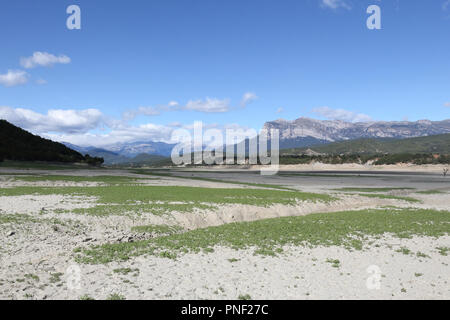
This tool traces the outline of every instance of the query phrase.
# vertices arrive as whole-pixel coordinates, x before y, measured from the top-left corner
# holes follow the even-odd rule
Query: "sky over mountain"
[[[450,118],[450,65],[448,57],[450,50],[450,0],[285,0],[281,1],[269,0],[175,0],[154,1],[58,0],[39,1],[17,0],[0,3],[0,36],[4,44],[0,53],[0,117],[35,133],[57,140],[82,145],[102,145],[131,141],[170,141],[172,131],[178,128],[192,128],[194,121],[203,121],[207,127],[222,129],[238,127],[260,129],[266,121],[282,118],[292,120],[304,116],[322,119],[337,119],[352,122],[431,119],[438,120]],[[66,28],[67,6],[77,4],[81,9],[81,30],[70,30]],[[367,7],[373,4],[380,6],[382,30],[370,30],[366,27]]]

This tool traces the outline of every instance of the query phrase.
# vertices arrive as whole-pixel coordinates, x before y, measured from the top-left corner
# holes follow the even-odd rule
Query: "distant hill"
[[[172,165],[172,162],[170,158],[158,155],[154,155],[150,154],[142,153],[133,158],[129,159],[125,162],[120,163],[120,165],[141,166],[145,165],[148,166],[159,166]]]
[[[100,148],[91,146],[85,147],[79,146],[66,142],[61,142],[66,146],[83,154],[89,154],[92,156],[103,157],[106,165],[115,165],[140,162],[139,161],[144,159],[138,158],[142,155],[150,155],[159,156],[160,158],[155,157],[154,159],[162,159],[170,156],[173,148],[176,144],[169,144],[161,142],[154,142],[151,141],[147,142],[118,143]],[[148,162],[146,158],[144,162]],[[149,162],[154,162],[153,159]]]
[[[360,139],[337,142],[322,145],[312,146],[309,149],[322,154],[412,154],[427,153],[450,154],[450,134],[442,134],[423,137],[400,139]],[[294,149],[285,149],[281,151],[281,154],[305,154],[308,148],[296,148]]]
[[[162,156],[157,154],[141,153],[133,157],[123,155],[116,152],[110,151],[105,149],[93,147],[83,147],[75,145],[65,142],[63,144],[83,154],[88,154],[92,156],[99,157],[103,157],[105,165],[115,166],[142,165],[171,165],[171,161],[169,157]]]
[[[120,143],[113,145],[105,147],[103,148],[105,149],[126,157],[131,158],[137,156],[141,154],[147,154],[163,156],[170,156],[173,148],[176,144],[169,144],[162,142],[146,141],[137,141],[139,142]]]
[[[119,163],[129,162],[130,158],[119,154],[115,152],[100,148],[92,147],[83,147],[72,144],[65,142],[61,142],[66,146],[82,154],[88,154],[95,157],[100,157],[104,159],[104,164],[108,165],[121,164]]]
[[[99,148],[89,148],[82,154],[88,154],[95,157],[100,157],[104,159],[104,163],[107,164],[115,164],[125,162],[129,160],[126,156],[122,156],[114,152],[106,150]]]
[[[34,135],[4,120],[0,120],[0,160],[31,161],[63,162],[65,163],[86,162],[92,164],[100,164],[103,160],[96,158],[86,157],[62,144]]]

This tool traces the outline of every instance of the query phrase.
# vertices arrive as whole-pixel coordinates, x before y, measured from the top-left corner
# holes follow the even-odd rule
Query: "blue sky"
[[[450,0],[241,0],[133,0],[127,1],[85,0],[52,0],[40,1],[16,0],[1,2],[0,7],[0,36],[3,44],[0,53],[0,116],[31,131],[57,139],[85,145],[137,140],[167,140],[173,127],[190,126],[197,119],[217,128],[233,125],[258,129],[267,121],[283,118],[291,120],[304,116],[321,119],[341,119],[349,121],[443,119],[450,118]],[[370,30],[366,27],[367,7],[372,4],[380,5],[382,17],[382,30]],[[81,30],[67,30],[66,25],[66,8],[73,3],[81,8]]]

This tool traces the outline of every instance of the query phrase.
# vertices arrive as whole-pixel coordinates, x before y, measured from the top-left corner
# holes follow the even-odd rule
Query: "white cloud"
[[[108,148],[117,144],[131,143],[139,141],[145,142],[148,141],[158,141],[168,143],[179,143],[172,135],[176,129],[185,129],[192,133],[194,128],[194,123],[187,124],[177,123],[173,123],[166,125],[162,125],[151,123],[144,124],[137,126],[130,126],[123,123],[105,133],[94,133],[90,132],[82,133],[45,133],[44,136],[55,141],[66,142],[81,146],[93,146],[103,148]],[[227,124],[223,125],[217,124],[209,124],[203,123],[203,132],[205,133],[207,129],[216,129],[222,132],[224,137],[227,129],[236,129],[238,133],[237,137],[239,141],[249,136],[254,137],[249,134],[249,128],[241,126],[237,124]],[[206,144],[212,142],[205,136],[203,142]]]
[[[137,109],[125,111],[122,115],[122,118],[126,121],[132,120],[138,116],[140,115],[151,116],[156,116],[161,114],[161,112],[159,108],[151,107],[140,107]]]
[[[321,7],[335,10],[339,8],[343,8],[349,10],[351,9],[351,7],[347,2],[347,0],[320,0],[321,2]]]
[[[243,95],[243,96],[240,104],[243,109],[245,107],[249,104],[258,98],[255,93],[249,92],[248,92]]]
[[[167,125],[170,127],[174,127],[179,128],[183,127],[183,124],[181,122],[175,121],[176,122],[172,122]]]
[[[167,105],[159,105],[155,107],[150,106],[146,107],[138,107],[140,108],[125,111],[122,115],[123,120],[128,121],[132,120],[140,115],[151,116],[158,116],[163,112],[176,111],[180,111],[184,110],[189,111],[194,111],[208,113],[222,113],[227,112],[231,109],[228,99],[223,100],[206,98],[205,100],[201,100],[189,101],[185,106],[181,106],[178,102],[174,101],[169,102]]]
[[[163,112],[176,111],[193,111],[207,113],[224,113],[238,108],[230,106],[230,99],[207,98],[206,99],[192,100],[188,101],[185,105],[181,105],[176,101],[171,101],[166,105],[159,105],[155,107],[150,106],[146,107],[142,107],[125,111],[122,115],[123,120],[128,121],[132,120],[140,115],[151,116],[155,116],[159,115]],[[240,105],[243,108],[258,98],[254,93],[248,92],[243,95]]]
[[[52,54],[45,52],[34,52],[31,57],[21,58],[20,63],[23,67],[28,69],[33,68],[38,66],[49,67],[53,66],[55,64],[67,64],[71,62],[71,58],[65,55],[56,56]]]
[[[186,110],[197,111],[201,112],[210,113],[221,113],[228,112],[230,109],[230,103],[229,99],[219,100],[221,99],[215,99],[207,98],[204,100],[200,100],[190,101],[181,109]]]
[[[123,120],[128,121],[132,120],[138,116],[142,115],[147,116],[157,116],[161,114],[163,112],[181,110],[182,108],[177,101],[171,101],[166,105],[159,105],[155,107],[149,106],[143,106],[123,112],[122,117]]]
[[[74,134],[66,133],[53,133],[45,134],[47,137],[55,141],[66,142],[81,146],[109,147],[116,144],[129,143],[140,141],[159,141],[169,143],[171,143],[172,133],[176,128],[169,126],[149,123],[135,126],[122,125],[110,130],[106,133],[102,134],[89,132],[87,133],[78,133]]]
[[[81,146],[86,146],[105,147],[114,145],[120,143],[129,143],[139,141],[169,141],[173,129],[165,126],[153,124],[147,124],[136,127],[131,126],[129,127],[123,127],[111,130],[109,132],[102,134],[89,132],[89,133],[72,134],[62,133],[53,133],[45,134],[45,136],[55,141],[66,142]]]
[[[107,147],[119,143],[129,143],[139,141],[160,141],[168,143],[174,143],[177,141],[172,141],[172,132],[177,129],[182,128],[191,131],[195,128],[193,124],[185,124],[178,122],[171,123],[167,125],[148,123],[137,126],[128,125],[123,121],[108,117],[104,115],[97,109],[71,110],[56,109],[50,110],[45,114],[28,109],[22,108],[13,108],[5,106],[0,106],[0,119],[4,119],[28,131],[56,141],[67,142],[77,145],[86,146]],[[203,130],[215,128],[223,132],[227,129],[234,128],[241,128],[236,124],[219,125],[219,124],[203,124]],[[144,111],[142,107],[140,111]]]
[[[38,79],[37,81],[36,79],[36,84],[40,85],[44,85],[48,83],[47,80],[43,79]]]
[[[445,12],[446,11],[450,8],[450,0],[448,0],[444,2],[442,6],[442,8]]]
[[[11,87],[24,84],[27,83],[28,79],[29,76],[28,76],[27,72],[20,70],[7,70],[9,71],[5,74],[0,74],[0,84],[1,84],[7,87]]]
[[[184,124],[180,122],[175,122],[165,125],[149,123],[137,126],[130,125],[128,122],[139,115],[156,116],[163,112],[180,111],[192,111],[208,113],[221,113],[239,109],[239,106],[231,107],[229,99],[205,98],[207,99],[191,100],[184,105],[172,100],[168,104],[153,106],[142,106],[136,109],[125,111],[120,119],[105,116],[99,109],[70,110],[56,109],[49,110],[46,114],[23,108],[0,107],[0,117],[24,129],[56,141],[67,142],[82,146],[92,146],[105,147],[120,143],[129,143],[139,141],[160,141],[170,143],[177,142],[171,140],[173,131],[180,128],[193,131],[193,124]],[[204,124],[203,129],[215,128],[223,132],[227,129],[240,127],[236,124],[223,125],[215,124]],[[247,105],[257,98],[254,93],[245,93],[242,98],[241,105]],[[46,84],[45,80],[39,79],[35,83]]]
[[[29,109],[17,108],[13,108],[4,106],[0,108],[0,118],[4,119],[20,127],[35,133],[62,132],[75,134],[76,133],[85,133],[100,126],[103,122],[103,115],[98,109],[70,110],[64,110],[60,109],[50,110],[45,114],[38,113]]]
[[[313,109],[312,112],[313,112],[322,116],[327,119],[332,120],[340,120],[350,122],[363,122],[372,121],[371,117],[367,115],[346,110],[342,109],[334,109],[324,106],[326,107],[321,107]]]

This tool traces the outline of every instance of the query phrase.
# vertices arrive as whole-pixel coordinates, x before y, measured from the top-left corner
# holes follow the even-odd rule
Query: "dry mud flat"
[[[276,256],[255,254],[256,247],[238,250],[216,245],[208,252],[178,254],[175,259],[146,254],[129,257],[127,261],[89,264],[76,260],[74,250],[104,244],[132,244],[140,239],[140,235],[130,231],[132,227],[144,225],[174,225],[190,230],[240,221],[257,221],[268,218],[304,216],[314,213],[386,207],[409,208],[413,207],[449,211],[450,193],[417,194],[414,190],[408,191],[396,190],[387,194],[398,196],[413,196],[422,202],[415,203],[402,200],[366,197],[356,194],[333,191],[340,199],[329,203],[300,201],[295,205],[274,204],[268,207],[237,204],[222,205],[217,208],[157,215],[147,214],[105,215],[96,216],[74,213],[77,209],[95,207],[96,198],[78,195],[36,194],[0,197],[0,216],[9,219],[0,223],[0,235],[3,240],[0,249],[0,299],[106,299],[111,298],[142,299],[234,299],[241,298],[264,299],[450,299],[450,250],[449,236],[400,239],[386,235],[367,240],[370,244],[362,250],[349,250],[340,246],[302,246],[284,245]],[[227,185],[218,182],[160,177],[141,181],[146,185],[185,186],[215,188],[236,188],[249,189],[248,185],[231,184]],[[9,180],[9,187],[28,186],[78,186],[93,187],[99,184],[61,181],[33,182]],[[318,190],[325,186],[313,186]]]
[[[444,169],[449,168],[449,165],[420,165],[406,164],[384,165],[358,164],[326,164],[318,162],[314,163],[308,164],[284,165],[279,165],[279,171],[315,171],[319,172],[328,171],[353,171],[396,172],[401,172],[412,173],[416,172],[431,173],[442,174]],[[251,166],[251,170],[258,170],[262,168],[261,166]]]
[[[276,257],[265,257],[254,255],[252,250],[237,251],[229,248],[216,248],[212,254],[187,254],[176,260],[163,259],[155,257],[137,258],[127,264],[115,264],[100,267],[90,266],[82,266],[81,284],[78,290],[73,291],[63,290],[54,293],[55,297],[75,299],[84,294],[101,298],[117,293],[129,299],[235,299],[246,296],[253,299],[450,299],[449,258],[439,254],[434,248],[450,242],[448,237],[439,241],[418,238],[405,241],[386,239],[374,243],[381,247],[372,251],[350,252],[340,247],[312,248],[286,247],[283,255]],[[396,253],[395,249],[406,246],[418,252],[432,252],[427,259]],[[126,268],[132,271],[126,275],[113,273],[118,268]],[[394,249],[385,249],[390,245]]]
[[[136,257],[126,262],[94,265],[74,263],[69,253],[76,244],[69,238],[49,241],[48,236],[34,237],[35,243],[30,245],[24,241],[18,244],[25,247],[6,260],[0,273],[2,283],[0,295],[2,299],[77,299],[84,298],[107,299],[115,295],[128,299],[234,299],[245,297],[256,299],[450,299],[449,266],[450,258],[441,254],[435,249],[449,244],[450,238],[417,238],[402,240],[387,238],[373,242],[374,249],[352,252],[340,247],[284,247],[284,253],[276,257],[255,255],[253,249],[237,250],[215,246],[213,253],[188,254],[182,255],[175,260],[151,256]],[[414,252],[426,252],[426,257],[397,252],[405,247]]]

